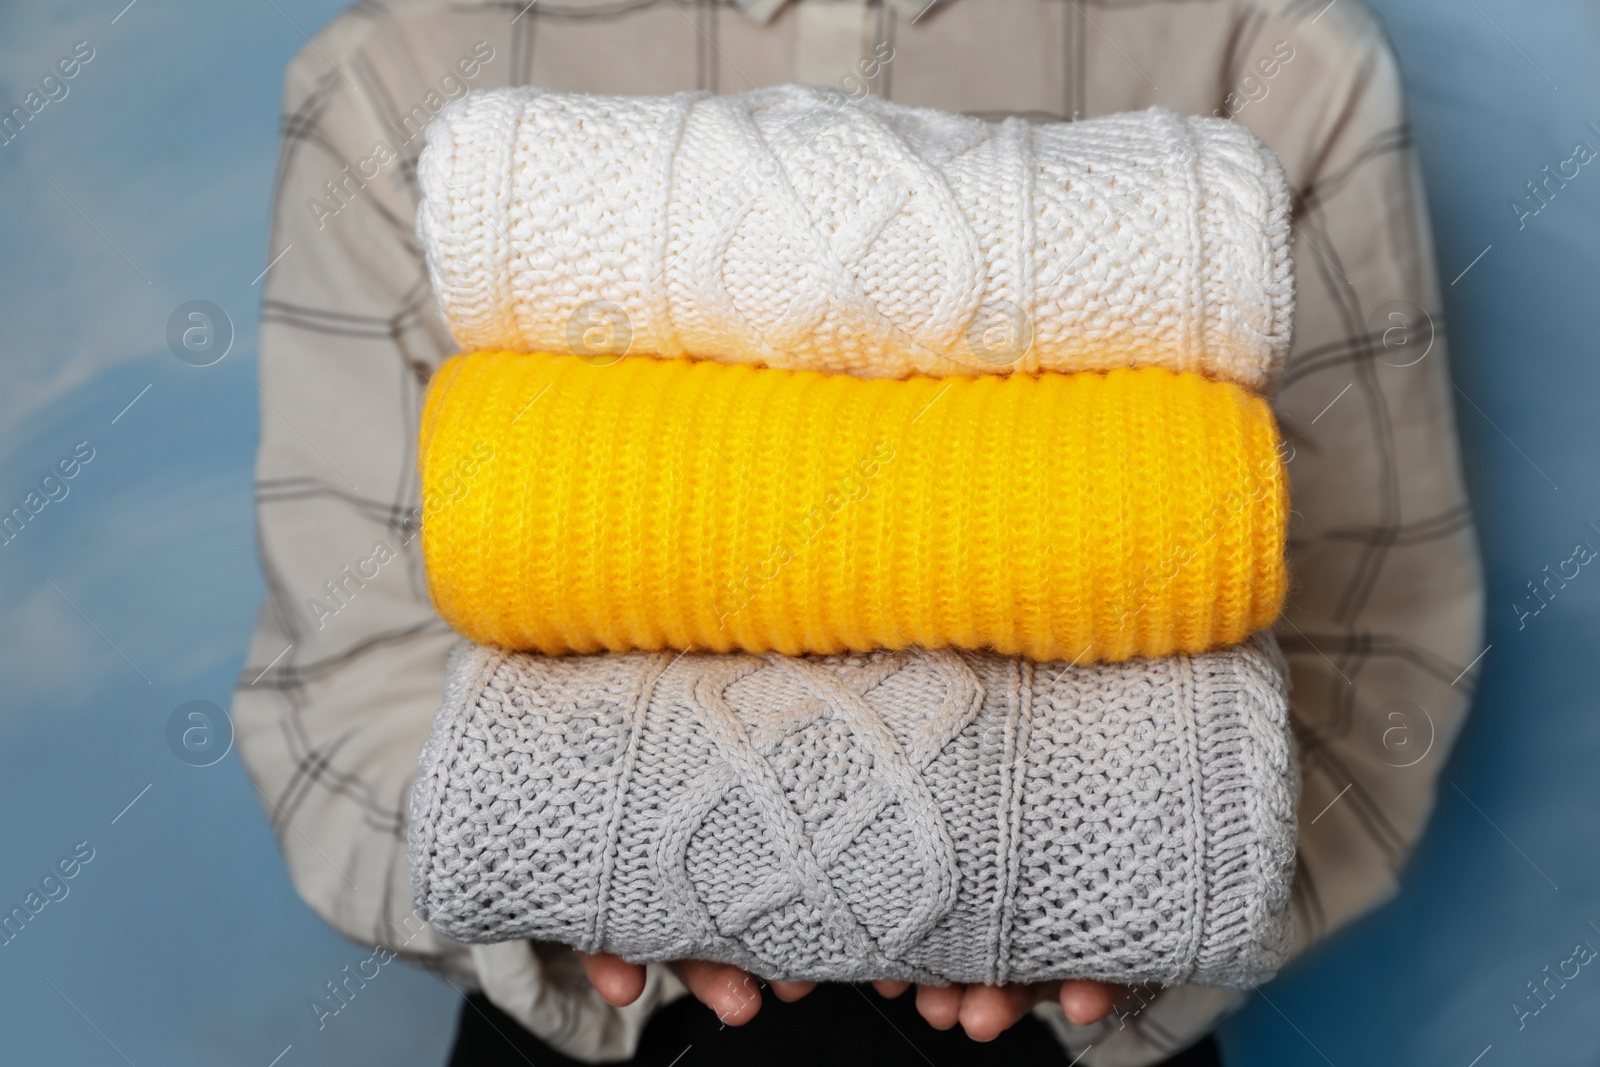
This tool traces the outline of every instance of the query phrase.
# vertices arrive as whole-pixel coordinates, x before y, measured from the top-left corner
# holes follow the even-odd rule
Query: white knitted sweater
[[[1040,126],[1015,118],[1000,123],[791,85],[733,95],[595,96],[518,88],[469,93],[431,123],[419,170],[423,198],[417,225],[443,312],[462,347],[620,355],[628,351],[884,377],[1157,365],[1202,372],[1259,390],[1270,390],[1289,346],[1293,301],[1288,188],[1274,155],[1243,126],[1157,110]]]

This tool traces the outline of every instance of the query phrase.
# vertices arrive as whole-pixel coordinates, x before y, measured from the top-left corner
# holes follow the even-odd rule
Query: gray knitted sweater
[[[464,645],[452,656],[446,697],[424,749],[411,803],[410,860],[416,908],[439,931],[465,942],[549,939],[642,962],[694,958],[731,962],[767,979],[1023,982],[1066,977],[1240,986],[1265,980],[1285,958],[1293,935],[1288,904],[1299,780],[1286,721],[1285,669],[1268,634],[1240,647],[1192,656],[1077,667],[958,650],[813,657],[648,653],[551,658]]]

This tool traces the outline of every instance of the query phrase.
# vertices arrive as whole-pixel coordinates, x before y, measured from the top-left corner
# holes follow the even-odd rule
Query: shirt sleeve
[[[1466,714],[1482,640],[1482,571],[1461,469],[1439,288],[1427,211],[1394,55],[1367,13],[1350,12],[1361,47],[1341,67],[1336,89],[1316,115],[1301,115],[1292,100],[1301,87],[1284,83],[1280,109],[1261,115],[1268,136],[1284,140],[1299,130],[1306,143],[1289,146],[1299,293],[1296,339],[1276,402],[1291,480],[1290,562],[1294,587],[1276,631],[1292,668],[1291,713],[1303,773],[1299,865],[1293,893],[1302,949],[1387,899],[1431,812],[1439,773]]]
[[[1440,294],[1426,207],[1394,55],[1371,15],[1348,5],[1302,7],[1296,18],[1254,10],[1239,23],[1215,114],[1249,125],[1280,154],[1295,193],[1293,216],[1298,292],[1295,340],[1275,402],[1291,481],[1290,598],[1275,631],[1291,668],[1291,720],[1302,772],[1299,851],[1292,896],[1299,953],[1389,898],[1431,812],[1442,767],[1467,711],[1482,642],[1483,578],[1461,472]],[[1122,1011],[1093,1028],[1072,1027],[1057,1010],[1040,1012],[1092,1067],[1127,1067],[1155,1063],[1197,1040],[1249,994],[1194,986],[1129,997]]]
[[[519,1022],[570,1055],[606,1060],[629,1055],[652,1008],[679,991],[674,978],[653,966],[645,995],[627,1009],[612,1008],[593,991],[567,948],[523,943],[467,947],[439,935],[412,910],[405,844],[407,801],[420,749],[441,701],[447,655],[456,639],[431,606],[420,551],[415,438],[426,380],[454,347],[438,315],[412,227],[417,200],[414,176],[422,122],[396,125],[383,116],[403,114],[384,89],[384,71],[449,70],[475,47],[396,32],[379,47],[364,47],[367,20],[347,14],[317,36],[287,71],[281,152],[263,301],[259,375],[261,425],[256,474],[258,547],[267,592],[232,706],[239,750],[278,838],[293,883],[304,900],[339,932],[367,946],[384,947],[441,973],[459,990],[480,989]],[[478,42],[505,55],[505,40]]]

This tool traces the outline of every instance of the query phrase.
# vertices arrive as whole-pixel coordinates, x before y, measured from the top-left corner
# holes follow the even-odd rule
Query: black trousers
[[[644,1030],[638,1054],[628,1063],[648,1067],[772,1067],[779,1065],[884,1065],[888,1067],[958,1067],[989,1065],[1067,1064],[1063,1049],[1044,1024],[1029,1014],[994,1042],[982,1044],[969,1040],[958,1026],[943,1032],[932,1029],[916,1012],[912,991],[890,1001],[879,996],[871,988],[826,983],[798,1002],[786,1004],[767,994],[755,1019],[741,1027],[723,1027],[710,1010],[688,995],[656,1012]],[[580,1062],[558,1054],[479,995],[473,995],[463,1009],[449,1067],[581,1067]],[[1209,1039],[1167,1061],[1168,1067],[1222,1067],[1215,1041]]]

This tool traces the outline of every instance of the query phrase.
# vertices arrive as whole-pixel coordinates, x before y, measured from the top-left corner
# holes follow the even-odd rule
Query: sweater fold
[[[461,348],[677,356],[877,377],[1094,370],[1150,365],[1197,372],[1266,393],[1274,386],[1290,343],[1294,292],[1288,183],[1274,155],[1241,124],[1155,109],[1064,123],[995,122],[870,98],[848,103],[818,87],[786,85],[721,96],[693,92],[645,97],[559,93],[524,87],[474,92],[447,107],[429,127],[417,174],[423,195],[417,226],[444,317]]]
[[[699,959],[729,962],[768,979],[1010,983],[1069,978],[1247,987],[1267,980],[1287,955],[1293,931],[1289,899],[1299,784],[1286,711],[1286,671],[1269,634],[1218,652],[1087,666],[968,652],[916,650],[824,657],[666,652],[550,657],[464,645],[451,658],[446,697],[424,749],[411,800],[409,854],[416,908],[436,930],[463,942],[547,939],[640,962]]]
[[[478,643],[549,653],[670,649],[802,653],[957,647],[1084,663],[1195,652],[1241,641],[1275,619],[1284,597],[1285,480],[1274,420],[1265,401],[1234,385],[1157,368],[1091,373],[889,381],[682,360],[630,358],[601,365],[572,356],[486,352],[456,356],[437,372],[425,403],[419,449],[423,488],[423,543],[434,603],[451,626]]]

